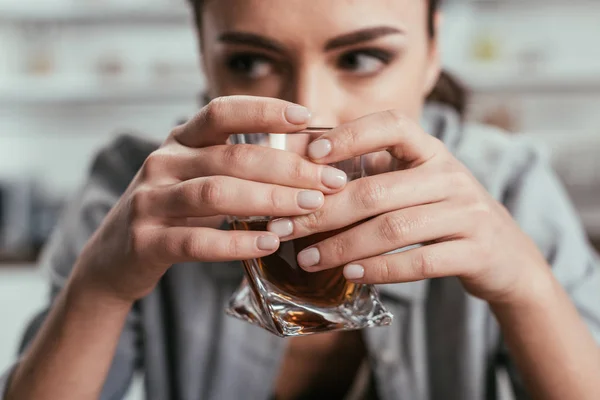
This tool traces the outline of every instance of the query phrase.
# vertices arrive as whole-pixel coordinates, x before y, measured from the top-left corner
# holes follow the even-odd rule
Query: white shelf
[[[28,2],[24,0],[16,4],[0,4],[0,22],[31,23],[85,23],[94,22],[98,23],[117,22],[145,22],[186,23],[190,21],[191,15],[190,11],[182,4],[150,5],[135,4],[118,6],[103,4],[89,5],[77,4],[49,4]]]
[[[497,93],[550,93],[575,92],[600,93],[600,71],[597,73],[584,73],[580,74],[572,73],[548,73],[532,74],[512,72],[503,72],[495,69],[487,71],[484,69],[479,70],[461,70],[453,73],[471,90],[476,94]]]
[[[140,82],[133,83],[124,79],[112,81],[105,81],[89,82],[74,80],[70,81],[65,79],[52,81],[30,79],[18,81],[5,85],[0,85],[0,105],[6,106],[41,105],[50,103],[61,104],[116,102],[131,102],[156,103],[172,101],[186,101],[195,102],[202,89],[202,85],[195,82],[176,82],[172,83]]]

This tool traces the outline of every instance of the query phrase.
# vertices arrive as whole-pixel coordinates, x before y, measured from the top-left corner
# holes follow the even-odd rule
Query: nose
[[[343,97],[337,84],[335,78],[331,76],[325,68],[313,67],[300,68],[295,75],[289,82],[288,95],[285,96],[288,100],[307,107],[312,112],[311,126],[326,127],[334,127],[342,123],[341,119],[342,105]]]

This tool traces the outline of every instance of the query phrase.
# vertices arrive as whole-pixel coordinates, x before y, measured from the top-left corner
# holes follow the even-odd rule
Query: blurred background
[[[184,0],[0,0],[0,319],[0,372],[10,364],[26,321],[46,302],[47,292],[43,274],[34,268],[37,255],[58,217],[62,205],[82,181],[93,154],[116,134],[130,131],[162,140],[176,122],[196,112],[203,85],[190,16]],[[596,0],[446,0],[444,29],[441,35],[444,65],[471,89],[469,119],[496,125],[516,134],[529,136],[546,151],[574,201],[592,241],[600,244],[600,51],[600,2]],[[134,387],[130,398],[139,398],[139,387]]]

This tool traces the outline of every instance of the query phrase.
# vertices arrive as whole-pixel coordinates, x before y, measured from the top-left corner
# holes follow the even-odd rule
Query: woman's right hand
[[[240,96],[215,99],[186,124],[176,127],[162,146],[148,157],[126,191],[85,247],[77,263],[73,279],[84,284],[85,289],[94,288],[117,299],[132,302],[148,294],[172,264],[193,261],[225,261],[258,258],[275,252],[279,246],[279,238],[270,232],[242,231],[224,231],[216,229],[226,215],[251,216],[255,215],[292,216],[312,213],[323,205],[324,195],[339,191],[346,183],[345,173],[328,166],[317,165],[294,153],[259,146],[226,144],[229,134],[270,132],[287,133],[305,129],[310,119],[310,113],[303,107],[275,99]]]

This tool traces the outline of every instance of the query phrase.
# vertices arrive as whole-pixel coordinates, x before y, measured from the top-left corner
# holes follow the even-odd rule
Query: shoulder
[[[426,131],[441,140],[452,153],[471,170],[474,175],[488,188],[492,189],[496,186],[505,184],[511,181],[521,172],[527,169],[532,162],[544,162],[545,157],[541,147],[525,135],[511,133],[492,126],[469,122],[464,122],[456,111],[446,105],[437,103],[428,103],[424,109],[422,120],[422,125]]]
[[[124,134],[117,137],[100,150],[93,161],[90,169],[89,178],[92,182],[100,184],[107,187],[107,189],[123,192],[127,187],[148,156],[159,147],[157,143],[133,134]]]
[[[459,142],[455,151],[457,158],[463,162],[494,197],[500,197],[504,189],[522,181],[523,177],[533,171],[540,172],[546,174],[553,174],[549,159],[543,147],[538,143],[524,135],[509,133],[503,130],[490,126],[466,122],[463,126]]]
[[[159,145],[139,136],[129,134],[118,136],[98,151],[91,164],[87,179],[72,199],[65,212],[65,220],[80,224],[88,224],[87,228],[94,231],[103,218],[114,205],[125,191],[145,160]]]
[[[156,149],[158,145],[140,137],[132,135],[121,135],[110,142],[99,151],[92,162],[87,179],[72,197],[62,213],[59,223],[45,247],[39,261],[40,266],[49,273],[54,287],[59,289],[64,284],[77,258],[87,242],[103,221],[106,216],[121,196],[149,154]]]
[[[460,146],[463,152],[471,148],[475,148],[486,151],[479,156],[488,157],[495,155],[508,155],[517,150],[518,154],[534,152],[539,152],[540,148],[539,144],[523,134],[509,132],[493,126],[476,123],[464,123],[462,126],[462,132]]]

